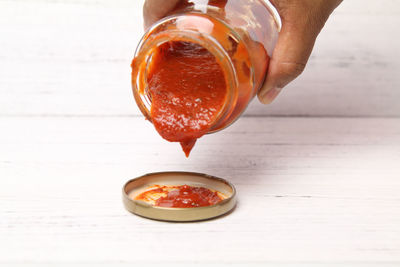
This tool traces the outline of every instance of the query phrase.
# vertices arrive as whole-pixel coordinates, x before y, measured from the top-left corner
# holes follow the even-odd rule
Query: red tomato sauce
[[[187,158],[196,141],[196,140],[208,132],[223,107],[225,100],[227,88],[223,71],[213,55],[201,46],[194,43],[179,41],[173,41],[162,44],[158,49],[153,56],[149,70],[147,82],[152,103],[151,108],[151,116],[153,124],[160,135],[165,139],[172,142],[180,142],[181,146]]]
[[[201,187],[194,187],[187,185],[183,185],[179,186],[174,186],[170,187],[166,186],[158,187],[144,192],[139,195],[134,199],[138,200],[142,200],[147,201],[153,198],[153,196],[162,193],[166,196],[162,196],[155,200],[154,205],[162,207],[184,208],[188,208],[208,206],[213,205],[219,203],[222,199],[219,195],[217,191],[213,191],[207,188]]]

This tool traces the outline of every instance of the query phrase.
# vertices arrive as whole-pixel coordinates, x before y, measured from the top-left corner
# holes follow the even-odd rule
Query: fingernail
[[[265,92],[261,93],[259,97],[260,101],[264,104],[268,104],[272,102],[278,95],[281,91],[283,89],[279,87],[275,87]]]

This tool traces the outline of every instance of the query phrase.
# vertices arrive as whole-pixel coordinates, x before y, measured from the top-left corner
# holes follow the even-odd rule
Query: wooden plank
[[[141,10],[142,1],[134,1],[122,0],[109,2],[104,0],[56,1],[0,1],[0,96],[0,115],[41,115],[45,114],[72,115],[102,115],[106,114],[119,115],[139,114],[130,92],[130,62],[136,45],[142,33]],[[332,16],[319,38],[307,69],[301,77],[286,89],[275,103],[266,107],[254,100],[246,115],[360,116],[400,116],[400,106],[397,102],[400,97],[400,79],[398,74],[400,70],[400,39],[395,37],[400,35],[400,6],[397,1],[352,0],[344,2]]]
[[[205,137],[199,141],[190,158],[185,158],[178,145],[166,142],[157,135],[151,125],[141,118],[26,117],[0,119],[0,263],[8,266],[76,264],[87,265],[148,263],[191,264],[246,264],[278,266],[367,266],[393,266],[400,264],[400,195],[400,119],[346,118],[243,118],[226,130]],[[238,205],[232,214],[212,221],[174,224],[147,220],[127,213],[123,208],[120,197],[122,184],[129,178],[149,172],[163,170],[185,170],[203,172],[227,178],[235,184],[238,190]]]

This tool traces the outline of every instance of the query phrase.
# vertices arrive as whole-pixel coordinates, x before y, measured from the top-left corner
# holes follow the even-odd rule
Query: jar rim
[[[162,29],[165,25],[181,16],[175,15],[164,18],[147,30],[137,46],[132,64],[132,89],[135,100],[139,108],[148,121],[152,122],[151,113],[151,100],[146,92],[147,88],[147,68],[151,60],[152,55],[159,46],[165,43],[173,41],[185,41],[198,44],[209,51],[214,56],[225,76],[226,86],[226,95],[224,103],[218,114],[212,122],[209,133],[221,130],[216,127],[219,121],[230,115],[229,108],[236,100],[238,87],[238,82],[234,67],[229,55],[218,41],[214,37],[209,34],[192,29]],[[185,14],[185,16],[192,15],[199,16],[199,14]],[[160,33],[152,34],[160,29]],[[232,29],[225,25],[232,33]]]

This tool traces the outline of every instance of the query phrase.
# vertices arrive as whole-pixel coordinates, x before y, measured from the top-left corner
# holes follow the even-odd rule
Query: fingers
[[[305,67],[313,48],[316,39],[318,35],[329,15],[335,7],[332,3],[329,7],[319,6],[314,4],[310,6],[305,6],[277,7],[282,19],[282,28],[276,46],[269,64],[269,68],[267,74],[264,84],[257,95],[261,103],[267,104],[271,103],[278,95],[285,86],[292,81],[302,73]],[[324,0],[323,5],[332,0]],[[341,1],[333,0],[338,3]]]
[[[151,25],[160,19],[164,17],[176,6],[179,1],[180,0],[146,0],[143,6],[143,10],[144,26],[145,29],[149,28]]]

